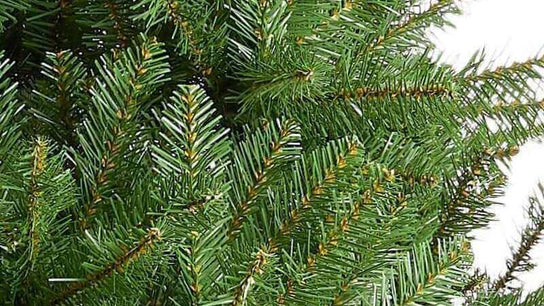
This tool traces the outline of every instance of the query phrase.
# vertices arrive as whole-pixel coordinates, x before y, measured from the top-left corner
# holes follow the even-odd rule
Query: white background
[[[488,55],[488,59],[493,61],[492,66],[509,64],[515,61],[523,61],[537,54],[542,54],[541,50],[544,46],[544,0],[465,0],[460,3],[464,14],[450,18],[456,27],[432,32],[432,39],[443,56],[441,60],[460,68],[475,52],[484,49]],[[522,147],[520,152],[511,162],[510,170],[505,169],[509,180],[505,195],[498,200],[505,205],[493,207],[498,220],[490,224],[488,229],[476,231],[473,246],[475,254],[475,266],[488,272],[489,276],[496,277],[506,269],[506,259],[512,254],[511,247],[516,247],[522,228],[526,224],[525,211],[528,196],[535,193],[537,184],[541,179],[544,183],[544,145],[536,141],[531,141]],[[532,252],[533,262],[538,265],[535,269],[520,276],[526,290],[531,291],[541,286],[544,281],[544,243],[540,243]]]

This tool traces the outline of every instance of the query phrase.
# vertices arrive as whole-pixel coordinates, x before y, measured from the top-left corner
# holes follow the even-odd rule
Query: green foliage
[[[153,155],[157,170],[166,180],[173,179],[177,182],[172,186],[184,197],[182,202],[191,203],[196,206],[205,202],[207,197],[221,196],[225,191],[223,181],[225,177],[225,171],[228,161],[227,156],[231,150],[229,142],[226,137],[228,130],[220,126],[221,117],[217,115],[213,108],[213,104],[202,89],[195,85],[190,86],[179,86],[179,91],[175,92],[169,103],[165,103],[159,119],[164,130],[160,133],[161,143],[153,146]]]
[[[1,134],[0,143],[0,167],[4,167],[6,163],[11,148],[16,145],[16,142],[20,134],[16,117],[20,110],[20,106],[17,102],[16,98],[17,92],[17,84],[12,82],[6,75],[13,64],[3,57],[3,53],[0,53],[0,78],[2,79],[0,82],[0,90],[2,93],[0,96],[0,136]]]
[[[75,144],[75,125],[80,122],[86,108],[84,100],[89,98],[86,92],[87,72],[82,62],[69,51],[64,52],[52,53],[46,54],[46,61],[42,65],[42,75],[46,77],[36,84],[36,88],[33,92],[32,98],[29,102],[30,111],[35,113],[36,118],[43,124],[37,124],[37,129],[47,129],[50,136],[54,138],[60,143],[72,145]]]
[[[27,9],[28,7],[26,2],[22,1],[22,2],[18,1],[8,0],[2,0],[0,3],[0,32],[3,32],[5,29],[4,23],[9,20],[15,22],[16,18],[13,14],[13,12],[17,10],[21,11]]]
[[[69,231],[70,219],[66,211],[76,203],[76,194],[74,181],[69,171],[62,169],[63,161],[62,152],[51,154],[50,143],[39,138],[26,145],[30,148],[20,148],[16,154],[19,156],[3,169],[0,181],[2,196],[0,203],[2,211],[2,245],[4,253],[2,258],[3,268],[3,274],[9,287],[2,288],[3,293],[9,301],[16,303],[27,301],[29,296],[33,296],[39,301],[48,290],[47,279],[59,271],[60,267],[55,265],[55,261],[69,248],[72,238]]]
[[[540,56],[506,67],[487,69],[480,54],[458,71],[431,58],[433,47],[425,34],[429,26],[449,26],[448,15],[460,12],[454,1],[356,0],[179,1],[173,0],[50,0],[0,1],[0,92],[0,300],[9,305],[135,305],[448,305],[454,297],[469,305],[542,305],[542,289],[526,297],[514,281],[519,273],[532,269],[531,250],[541,237],[544,221],[541,205],[532,200],[529,224],[504,273],[497,281],[471,270],[470,231],[486,226],[493,218],[490,209],[506,184],[498,164],[517,153],[519,145],[542,134],[542,101],[536,101],[532,83],[539,83],[543,60]]]

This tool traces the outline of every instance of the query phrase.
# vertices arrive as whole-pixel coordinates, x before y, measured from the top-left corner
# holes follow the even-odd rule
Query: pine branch
[[[343,213],[337,209],[334,216],[328,215],[325,222],[324,228],[333,220],[338,220],[330,228],[329,233],[325,237],[307,257],[304,269],[298,272],[294,277],[287,280],[288,290],[286,298],[281,293],[278,300],[302,303],[306,303],[320,298],[329,305],[343,305],[351,303],[355,300],[366,301],[366,295],[370,289],[364,284],[375,277],[382,269],[387,271],[387,255],[388,250],[396,250],[403,247],[395,244],[393,240],[400,241],[399,236],[391,239],[391,235],[399,234],[397,228],[407,227],[405,214],[411,217],[408,201],[418,201],[414,199],[407,200],[402,192],[398,190],[399,184],[403,184],[396,172],[385,168],[374,162],[363,166],[362,180],[359,184],[360,188],[370,185],[367,190],[361,191],[350,199],[348,203],[353,203],[347,212]],[[386,206],[387,211],[382,211],[381,204],[383,200],[392,202]],[[320,290],[319,296],[315,294],[315,290]],[[303,276],[301,280],[296,281],[299,275]]]
[[[422,4],[403,1],[378,1],[377,3],[364,1],[344,1],[342,6],[335,3],[321,5],[322,11],[315,12],[314,6],[303,1],[295,1],[292,6],[294,11],[292,31],[300,35],[296,38],[297,43],[313,45],[325,56],[333,58],[340,58],[346,54],[346,50],[355,51],[355,54],[348,54],[354,61],[367,54],[390,47],[400,52],[414,48],[428,47],[430,43],[422,38],[426,28],[432,25],[443,26],[449,24],[445,18],[448,13],[459,13],[454,1],[448,0],[432,1],[430,6],[421,12],[415,12]],[[301,24],[310,27],[309,31],[299,33]],[[390,54],[381,54],[386,58]]]
[[[508,67],[500,66],[494,69],[486,69],[481,72],[479,72],[484,58],[478,58],[474,56],[471,62],[468,63],[464,69],[459,72],[459,77],[469,84],[477,84],[483,82],[499,80],[504,80],[504,77],[511,75],[516,76],[524,76],[528,78],[534,78],[539,77],[540,74],[535,71],[535,68],[543,67],[544,63],[544,57],[538,57],[538,56],[530,58],[522,62],[515,62]]]
[[[79,122],[82,111],[79,99],[81,99],[84,94],[85,87],[84,83],[87,77],[87,72],[82,62],[69,51],[62,51],[55,54],[51,53],[46,54],[46,62],[42,63],[42,73],[47,79],[37,85],[33,92],[35,98],[32,102],[30,111],[51,130],[52,136],[60,142],[63,142],[70,146],[75,147],[77,143],[75,134],[76,126]]]
[[[183,300],[178,300],[179,304],[187,303],[185,304],[199,305],[204,304],[206,300],[211,301],[210,298],[216,290],[217,282],[217,277],[220,277],[220,264],[215,256],[219,252],[223,251],[225,244],[225,236],[222,232],[225,227],[224,222],[217,222],[209,227],[198,230],[193,229],[187,236],[187,241],[176,253],[179,266],[179,274],[182,281],[184,295]],[[214,301],[218,301],[217,297]]]
[[[32,153],[31,166],[32,170],[30,175],[29,190],[29,194],[30,194],[28,202],[29,218],[28,222],[29,226],[29,232],[31,244],[30,245],[30,254],[31,270],[35,259],[38,255],[39,251],[39,235],[37,229],[37,225],[41,208],[39,206],[43,205],[40,198],[42,192],[38,183],[39,177],[44,171],[46,166],[47,146],[46,142],[42,139],[36,139]]]
[[[113,22],[113,28],[116,32],[117,39],[120,44],[121,48],[125,48],[128,46],[129,40],[128,36],[125,31],[122,19],[118,11],[119,5],[115,1],[111,0],[106,0],[105,6],[110,10],[109,16]]]
[[[135,38],[138,38],[136,34],[140,32],[136,25],[130,22],[131,8],[131,4],[121,0],[101,0],[94,1],[85,5],[79,5],[76,15],[78,17],[76,20],[83,32],[82,38],[83,44],[87,47],[85,51],[91,59],[95,55],[111,49],[119,50],[130,46],[130,42]]]
[[[522,142],[544,133],[543,101],[537,100],[533,83],[540,84],[543,56],[499,69],[483,69],[483,58],[476,57],[459,72],[431,58],[432,44],[426,33],[430,26],[448,26],[448,15],[459,11],[454,0],[339,0],[331,1],[299,0],[136,0],[0,0],[0,44],[18,64],[15,72],[10,61],[0,60],[0,294],[12,304],[111,304],[240,305],[257,304],[360,305],[446,304],[454,297],[466,297],[466,305],[522,305],[522,288],[508,289],[516,275],[533,267],[528,256],[544,230],[544,208],[535,205],[530,212],[531,220],[504,273],[495,284],[468,274],[472,260],[466,234],[491,220],[488,209],[505,184],[499,166],[502,159],[514,156]],[[541,304],[541,292],[529,297],[525,304]],[[142,37],[130,48],[131,40],[142,31],[157,38]],[[11,74],[25,83],[21,91],[9,78]],[[214,109],[224,107],[225,119]]]
[[[226,136],[228,129],[220,128],[219,123],[222,118],[215,113],[212,102],[207,98],[205,93],[199,86],[193,85],[180,86],[171,99],[171,103],[163,105],[165,109],[160,119],[165,131],[160,135],[166,144],[157,145],[153,146],[153,156],[157,165],[157,169],[164,178],[175,176],[187,178],[183,180],[179,180],[185,190],[180,192],[186,195],[186,199],[189,203],[188,208],[193,211],[198,207],[204,206],[206,194],[200,194],[202,190],[208,189],[213,193],[220,193],[223,173],[228,164],[225,159],[230,152],[229,143]]]
[[[200,0],[191,2],[172,0],[143,0],[132,6],[132,10],[137,12],[131,15],[133,20],[145,22],[145,28],[161,33],[166,25],[169,33],[180,56],[187,57],[191,60],[191,64],[201,77],[209,77],[213,71],[221,69],[223,51],[227,38],[226,24],[223,20],[227,15],[223,8],[223,1],[206,1]]]
[[[288,219],[283,222],[276,233],[257,252],[254,259],[250,264],[243,278],[234,291],[233,305],[243,305],[246,301],[247,295],[255,281],[254,278],[257,274],[263,274],[265,270],[264,266],[269,262],[268,258],[272,257],[280,253],[282,240],[289,238],[292,233],[295,229],[304,219],[304,215],[311,210],[316,208],[315,206],[322,201],[323,193],[329,188],[335,185],[339,176],[344,169],[358,153],[357,143],[348,141],[342,151],[338,152],[334,157],[334,161],[324,169],[322,169],[324,176],[322,180],[317,177],[313,177],[314,185],[310,187],[306,187],[307,191],[300,200],[300,207],[292,209],[289,214]],[[314,162],[317,164],[318,159]]]
[[[306,268],[302,273],[311,275],[317,272],[315,269],[316,262],[320,260],[320,258],[325,257],[330,253],[330,249],[334,249],[349,229],[351,223],[359,217],[361,206],[367,205],[370,201],[369,197],[365,192],[365,196],[357,200],[347,214],[341,218],[341,221],[331,228],[327,234],[325,241],[319,243],[315,251],[308,255]],[[344,305],[345,300],[344,295],[350,288],[353,279],[348,279],[344,278],[339,287],[339,291],[334,295],[334,299],[331,303],[331,305]],[[286,283],[291,285],[288,286],[287,299],[292,298],[297,288],[293,285],[294,281],[290,278]],[[281,293],[278,298],[278,304],[283,305],[285,302],[285,297]]]
[[[4,23],[8,22],[6,21],[16,22],[16,16],[14,16],[15,12],[19,11],[23,11],[29,8],[29,4],[25,1],[17,1],[7,0],[0,0],[0,34],[6,29]]]
[[[525,299],[524,301],[519,304],[522,306],[542,305],[544,302],[544,288],[540,288],[535,291],[530,293]]]
[[[459,92],[458,85],[453,81],[454,75],[452,70],[428,59],[428,53],[408,58],[391,56],[388,61],[380,60],[372,65],[365,63],[352,72],[340,75],[335,98],[339,98],[351,104],[351,108],[361,117],[370,118],[373,129],[378,128],[390,131],[396,131],[408,137],[420,138],[423,130],[437,130],[428,141],[436,141],[436,145],[442,145],[446,141],[451,141],[453,136],[448,133],[448,138],[442,140],[440,128],[460,129],[463,123],[450,118],[460,116],[465,110],[459,108]],[[392,113],[400,113],[404,115],[400,117],[391,116]],[[357,80],[350,77],[356,72]]]
[[[155,228],[151,228],[146,235],[142,237],[141,241],[132,248],[117,257],[117,259],[96,272],[86,276],[86,281],[79,281],[70,285],[56,295],[54,299],[52,299],[50,303],[54,305],[62,304],[78,293],[88,288],[98,284],[105,279],[112,276],[115,272],[122,273],[125,266],[136,260],[143,255],[150,249],[151,249],[156,242],[161,241],[161,233],[159,229]]]
[[[195,45],[195,40],[193,37],[193,31],[191,28],[191,24],[192,20],[183,16],[182,10],[192,5],[185,3],[181,3],[176,0],[145,0],[133,5],[133,11],[142,8],[146,10],[132,18],[135,20],[142,20],[146,21],[146,28],[153,27],[162,23],[172,22],[176,30],[173,36],[179,39],[178,45],[183,53],[187,52],[187,49],[191,49],[193,54],[197,54],[197,48]]]
[[[478,187],[477,184],[481,184],[483,189],[485,187],[479,179],[491,174],[486,168],[493,156],[494,152],[487,150],[478,155],[475,159],[459,176],[457,182],[451,186],[455,189],[451,195],[446,195],[448,201],[440,216],[440,224],[436,234],[437,238],[449,234],[449,231],[460,232],[466,232],[473,228],[487,224],[489,220],[490,215],[484,211],[479,206],[487,204],[481,198],[474,194]],[[469,223],[469,228],[464,227],[461,219],[466,218]],[[463,212],[463,207],[467,207],[469,212]],[[489,186],[492,192],[497,191]],[[463,216],[465,214],[468,216]]]
[[[43,194],[43,181],[42,176],[47,167],[46,160],[48,148],[46,143],[43,139],[40,138],[33,140],[31,152],[26,161],[29,164],[24,166],[30,170],[26,184],[27,190],[24,206],[26,213],[26,231],[27,238],[23,240],[28,244],[23,258],[20,259],[20,272],[15,279],[14,284],[10,285],[16,288],[22,284],[24,286],[28,285],[32,282],[31,275],[35,268],[36,262],[40,254],[40,248],[43,241],[43,218],[44,206],[48,205]],[[9,186],[6,182],[1,182],[5,184]],[[28,300],[24,296],[23,300]]]
[[[509,282],[515,279],[514,273],[530,270],[533,266],[529,261],[530,259],[529,253],[534,246],[540,241],[542,233],[544,232],[544,208],[533,198],[529,208],[530,224],[525,229],[522,235],[520,243],[518,248],[511,259],[507,263],[507,271],[493,283],[494,290],[499,291],[505,288]],[[540,187],[542,191],[542,186],[540,186]]]
[[[470,245],[464,240],[457,241],[442,241],[438,249],[438,259],[435,261],[431,255],[431,249],[429,245],[422,244],[421,246],[415,248],[399,265],[398,275],[396,279],[397,292],[394,297],[400,305],[409,305],[423,303],[439,303],[455,297],[457,293],[455,287],[463,284],[466,276],[463,270],[463,265],[465,265],[470,255]]]
[[[409,99],[411,98],[419,100],[423,97],[431,98],[436,97],[446,97],[453,98],[456,94],[453,90],[444,86],[434,84],[429,86],[429,88],[422,87],[400,88],[381,88],[359,87],[354,91],[348,91],[342,90],[337,94],[345,99],[353,98],[373,100],[382,100],[387,97]]]
[[[77,158],[88,167],[94,164],[96,168],[85,169],[84,178],[88,180],[90,194],[90,198],[86,204],[84,213],[81,220],[81,225],[84,229],[88,224],[88,218],[94,215],[96,211],[96,205],[103,200],[103,196],[108,194],[104,192],[111,182],[109,175],[116,170],[127,156],[123,156],[131,146],[132,139],[136,130],[136,120],[147,99],[166,79],[165,74],[169,72],[168,64],[160,61],[165,59],[161,45],[144,37],[142,45],[133,49],[128,49],[123,52],[117,61],[111,63],[104,57],[101,63],[97,61],[96,65],[101,77],[95,87],[91,89],[94,109],[90,109],[91,115],[83,124],[83,128],[78,133],[79,139],[82,144],[83,154],[74,152]]]
[[[4,59],[4,53],[0,51],[0,136],[0,171],[5,166],[5,162],[9,159],[7,157],[11,152],[11,148],[15,146],[19,137],[20,137],[19,123],[16,119],[22,108],[17,102],[17,83],[13,83],[7,76],[8,72],[13,65],[13,63],[6,59]]]
[[[238,51],[241,60],[251,60],[256,54],[251,54],[251,49],[273,49],[275,45],[281,42],[287,30],[287,25],[290,15],[287,10],[288,6],[287,2],[283,0],[261,1],[237,1],[232,2],[228,7],[231,12],[231,22],[229,26],[234,35],[230,42],[232,49]]]
[[[476,136],[474,141],[485,143],[489,146],[501,146],[505,143],[512,147],[520,146],[528,140],[532,138],[539,137],[544,131],[544,125],[541,119],[544,104],[542,100],[538,101],[530,101],[522,103],[518,98],[511,102],[506,103],[499,100],[495,105],[478,109],[479,117],[475,121],[478,125],[482,125],[488,130],[493,129],[488,122],[492,122],[491,125],[496,127],[496,131],[492,131],[486,140],[478,137],[477,133],[472,134]]]
[[[486,289],[485,287],[489,282],[489,276],[484,272],[480,272],[480,270],[476,269],[469,279],[466,284],[461,291],[465,296],[468,300],[471,300],[473,295],[478,292]]]
[[[300,150],[299,145],[300,137],[297,125],[291,120],[279,121],[268,124],[264,131],[258,132],[247,141],[241,144],[235,152],[235,168],[232,168],[230,176],[233,181],[236,182],[236,186],[234,198],[236,202],[232,204],[235,211],[229,226],[228,233],[229,240],[233,240],[241,230],[245,221],[251,213],[254,206],[254,202],[265,192],[267,187],[275,183],[278,178],[278,171],[285,164],[297,158]],[[246,178],[251,176],[251,181]]]
[[[483,292],[473,300],[471,300],[463,305],[490,306],[526,306],[541,305],[544,301],[544,289],[540,288],[528,294],[526,294],[523,290],[515,289],[508,293],[501,293],[494,291]]]
[[[74,30],[73,28],[76,24],[70,19],[73,15],[75,5],[74,0],[57,0],[58,13],[56,15],[53,19],[55,21],[54,34],[55,43],[56,47],[54,51],[61,52],[59,51],[68,47],[68,40],[66,30],[69,29]]]
[[[538,103],[534,102],[535,92],[529,81],[541,78],[540,68],[544,65],[543,58],[536,57],[521,63],[515,63],[508,67],[500,67],[495,70],[488,70],[478,73],[483,61],[475,57],[461,72],[455,75],[461,91],[460,96],[467,109],[472,109],[472,114],[470,120],[475,121],[477,125],[487,124],[486,120],[490,118],[499,123],[499,132],[505,135],[511,143],[520,138],[525,139],[539,134],[543,130],[538,120],[540,108]],[[505,101],[513,101],[510,107],[503,107]],[[521,109],[516,105],[525,105],[526,109]],[[527,124],[532,128],[526,128]]]
[[[376,41],[366,46],[362,51],[363,53],[381,49],[396,38],[400,38],[400,42],[412,47],[412,44],[409,39],[402,36],[412,31],[417,32],[410,38],[415,38],[416,42],[426,28],[433,24],[443,25],[446,23],[443,16],[448,13],[459,13],[459,10],[453,0],[439,0],[434,2],[423,12],[409,15],[406,20],[400,22],[396,25],[388,30],[386,34],[377,38]]]
[[[29,0],[29,6],[26,12],[24,21],[25,25],[23,29],[22,40],[22,45],[33,51],[42,60],[44,52],[53,52],[58,51],[54,20],[61,9],[58,5],[57,1],[49,1]],[[35,65],[40,64],[37,61]]]
[[[47,278],[54,269],[58,252],[65,251],[71,239],[67,231],[68,227],[67,210],[76,203],[74,182],[70,173],[62,169],[64,161],[64,152],[58,152],[53,143],[37,136],[31,143],[31,147],[15,148],[12,156],[8,159],[9,163],[0,173],[0,189],[2,196],[0,203],[0,226],[5,237],[2,235],[1,243],[6,243],[7,248],[2,248],[2,264],[6,281],[1,287],[9,286],[9,290],[3,297],[17,303],[41,304],[47,296]]]
[[[394,19],[398,17],[394,11],[407,7],[405,1],[392,1],[376,3],[369,3],[365,1],[346,1],[342,3],[326,2],[316,5],[310,1],[289,1],[289,7],[291,15],[288,22],[288,28],[297,45],[311,46],[321,57],[338,59],[349,50],[355,49],[362,44],[367,43],[368,38],[366,33],[376,33],[389,18]]]
[[[243,82],[244,89],[235,99],[242,105],[241,114],[263,113],[268,116],[277,116],[277,104],[281,105],[280,110],[292,110],[292,113],[296,113],[296,104],[300,104],[301,108],[308,108],[310,103],[319,103],[326,98],[329,90],[322,90],[327,87],[328,79],[332,73],[333,67],[325,62],[310,51],[298,48],[285,47],[282,51],[266,55],[258,64],[245,60],[237,66],[236,77]]]

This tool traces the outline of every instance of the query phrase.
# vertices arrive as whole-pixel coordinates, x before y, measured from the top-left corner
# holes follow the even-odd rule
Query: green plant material
[[[524,141],[543,135],[542,101],[536,100],[533,84],[541,84],[542,56],[494,70],[485,67],[480,53],[459,71],[432,58],[433,46],[426,35],[428,27],[449,26],[449,15],[461,13],[454,1],[359,0],[326,1],[304,0],[153,0],[133,1],[111,0],[0,0],[0,144],[0,301],[15,305],[447,305],[454,299],[468,305],[542,305],[542,288],[526,297],[515,281],[519,274],[532,268],[531,251],[540,239],[544,222],[541,205],[533,200],[529,211],[530,223],[507,265],[507,271],[496,281],[481,273],[472,273],[471,231],[488,225],[493,218],[490,208],[507,184],[498,165],[517,153]]]

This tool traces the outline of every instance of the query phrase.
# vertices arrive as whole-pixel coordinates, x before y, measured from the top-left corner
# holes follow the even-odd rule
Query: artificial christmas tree
[[[453,1],[374,0],[370,1],[264,0],[142,0],[0,0],[1,61],[0,76],[0,295],[5,304],[160,305],[448,305],[454,300],[470,305],[538,305],[544,303],[542,289],[525,298],[513,282],[517,274],[532,267],[529,254],[544,229],[542,207],[534,200],[529,212],[532,221],[508,265],[508,271],[496,281],[471,270],[470,230],[485,226],[494,217],[488,210],[506,183],[497,163],[515,154],[522,143],[544,132],[539,117],[544,103],[537,101],[531,82],[540,82],[544,58],[537,57],[505,68],[486,69],[479,54],[459,72],[431,58],[433,47],[425,35],[430,26],[448,26],[447,17],[459,11]]]

